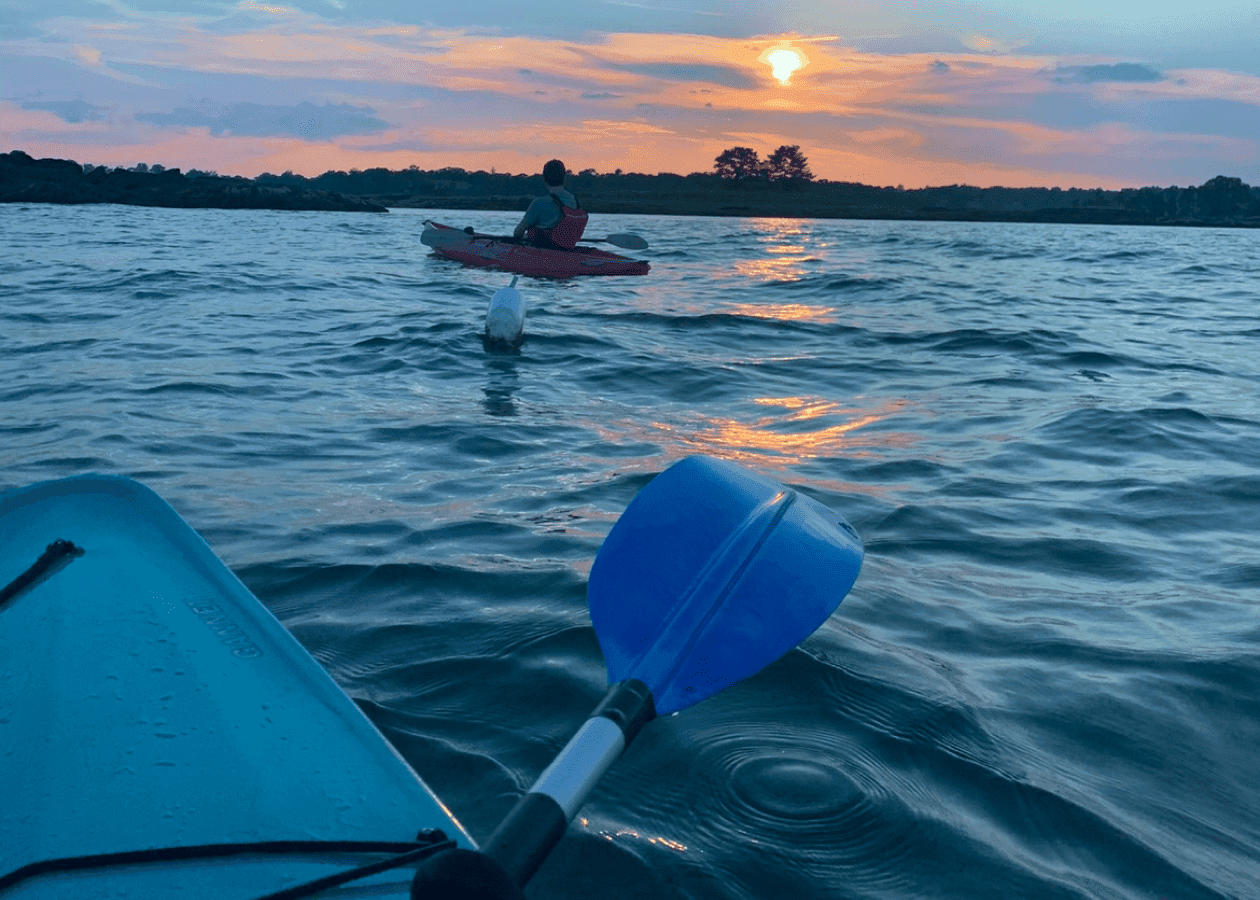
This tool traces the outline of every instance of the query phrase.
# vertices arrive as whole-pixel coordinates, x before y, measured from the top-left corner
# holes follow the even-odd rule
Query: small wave
[[[1156,577],[1143,552],[1117,543],[1089,538],[1055,537],[1017,537],[999,523],[991,523],[983,530],[973,527],[965,513],[956,510],[936,509],[907,505],[896,510],[866,532],[865,541],[868,554],[908,559],[948,556],[969,559],[980,565],[1056,574],[1071,570],[1077,577],[1119,582],[1141,582]]]
[[[205,382],[181,380],[167,382],[147,387],[134,388],[134,393],[142,395],[183,394],[199,394],[230,395],[246,397],[254,397],[258,395],[257,387],[232,385],[221,382]]]
[[[23,345],[6,347],[6,352],[21,354],[47,354],[68,353],[79,355],[98,344],[99,340],[95,338],[82,338],[78,339],[41,342]]]
[[[1220,569],[1207,576],[1211,582],[1224,587],[1235,588],[1260,588],[1260,564],[1240,564]]]
[[[996,354],[1018,356],[1060,356],[1070,347],[1068,336],[1045,330],[1011,332],[983,329],[958,329],[944,332],[890,333],[872,336],[880,342],[895,346],[914,345],[936,353],[968,355]]]
[[[1159,250],[1153,249],[1134,250],[1129,248],[1109,251],[1092,253],[1081,253],[1071,254],[1063,257],[1063,261],[1069,263],[1075,263],[1096,264],[1103,261],[1133,261],[1151,258],[1157,258],[1163,255]]]
[[[840,293],[879,292],[905,284],[902,277],[860,276],[840,274],[821,274],[792,279],[772,280],[763,285],[766,289],[785,292],[801,292],[825,294]]]
[[[751,304],[739,311],[686,314],[646,312],[614,313],[603,317],[607,319],[646,323],[678,332],[697,332],[738,335],[741,341],[752,331],[769,330],[784,336],[797,332],[802,334],[835,333],[836,326],[830,323],[831,309],[801,308],[784,309],[781,304]],[[853,327],[843,326],[841,331],[856,331]]]
[[[1185,534],[1210,531],[1214,523],[1226,518],[1240,528],[1260,534],[1260,475],[1218,476],[1192,477],[1166,484],[1143,484],[1125,489],[1117,489],[1116,511],[1123,514],[1135,527],[1164,533]],[[1239,449],[1247,449],[1251,457],[1239,459],[1227,448],[1219,448],[1223,457],[1233,459],[1239,464],[1260,470],[1260,450],[1255,449],[1255,441],[1239,441]]]
[[[1166,458],[1179,459],[1229,458],[1221,441],[1229,434],[1222,425],[1197,410],[1182,407],[1131,410],[1092,408],[1074,410],[1038,430],[1039,434],[1052,444],[1074,453],[1125,457],[1134,453],[1150,454]]]

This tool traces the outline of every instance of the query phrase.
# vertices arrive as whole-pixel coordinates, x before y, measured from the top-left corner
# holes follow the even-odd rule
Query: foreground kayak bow
[[[424,856],[431,841],[416,841],[421,829],[439,829],[466,848],[474,845],[459,824],[332,679],[163,499],[135,481],[111,476],[84,476],[36,485],[0,495],[0,894],[15,886],[22,897],[255,898],[390,856]],[[412,873],[408,870],[375,875],[367,883],[405,897]]]

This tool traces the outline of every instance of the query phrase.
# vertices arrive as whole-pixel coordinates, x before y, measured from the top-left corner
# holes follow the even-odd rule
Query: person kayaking
[[[554,249],[573,250],[584,232],[588,217],[574,196],[563,187],[566,170],[564,162],[553,158],[544,165],[542,175],[548,187],[548,194],[533,201],[514,231],[514,237],[530,245]]]

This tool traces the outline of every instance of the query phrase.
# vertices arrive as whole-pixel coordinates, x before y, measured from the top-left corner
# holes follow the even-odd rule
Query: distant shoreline
[[[143,171],[86,167],[70,160],[33,158],[19,150],[0,155],[0,203],[48,203],[68,205],[107,203],[150,207],[385,212],[387,208],[368,199],[298,186],[259,185],[256,180],[207,174],[185,175],[178,169],[156,168]]]
[[[764,218],[982,222],[1260,228],[1260,188],[1219,175],[1200,186],[1132,189],[986,188],[957,185],[907,190],[830,181],[772,182],[757,178],[738,183],[711,174],[600,174],[589,171],[570,176],[566,183],[590,213]],[[146,166],[128,170],[86,166],[70,160],[34,159],[20,150],[0,154],[0,202],[77,204],[112,203],[156,207],[386,212],[390,209],[445,209],[520,212],[544,189],[540,177],[447,169],[434,171],[404,170],[330,171],[316,177],[265,174],[253,179]]]
[[[770,203],[741,205],[694,200],[672,201],[645,198],[641,200],[585,200],[583,206],[592,214],[687,216],[722,218],[815,219],[904,221],[999,222],[1011,223],[1052,224],[1129,225],[1139,226],[1260,228],[1260,215],[1248,217],[1209,218],[1152,216],[1104,207],[1052,208],[1029,211],[1008,211],[976,209],[869,207],[812,204],[797,206]],[[372,195],[373,200],[391,209],[414,209],[523,212],[530,198],[464,198],[412,196],[404,197]]]

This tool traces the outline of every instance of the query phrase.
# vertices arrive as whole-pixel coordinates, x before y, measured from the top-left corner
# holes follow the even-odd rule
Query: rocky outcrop
[[[110,203],[151,207],[388,212],[386,207],[369,199],[291,185],[261,185],[249,179],[206,174],[184,175],[178,168],[159,171],[136,171],[103,167],[87,169],[74,161],[48,158],[36,160],[21,150],[0,155],[0,202],[52,203],[61,204]]]

